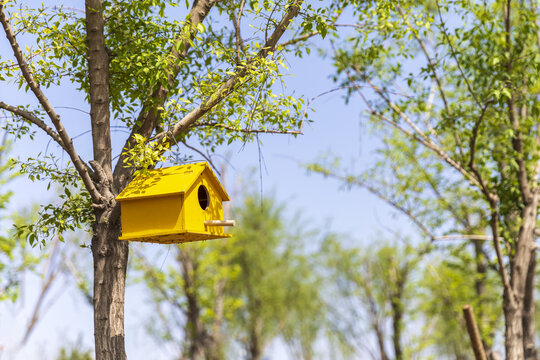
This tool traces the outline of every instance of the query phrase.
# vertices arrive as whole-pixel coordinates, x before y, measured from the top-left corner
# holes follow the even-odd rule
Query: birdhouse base
[[[199,241],[216,239],[225,238],[229,238],[233,235],[227,234],[217,234],[205,233],[189,232],[184,232],[169,233],[155,234],[132,234],[127,236],[123,236],[119,237],[119,240],[135,241],[142,242],[147,242],[165,244],[172,244]]]

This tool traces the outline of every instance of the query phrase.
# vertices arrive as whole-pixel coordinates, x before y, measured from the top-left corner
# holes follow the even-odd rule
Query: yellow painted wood
[[[197,163],[161,169],[152,170],[146,175],[139,175],[116,198],[121,204],[122,233],[121,240],[163,243],[178,243],[231,237],[223,231],[223,226],[205,226],[204,221],[223,221],[223,212],[222,201],[228,201],[229,197],[217,178],[210,168],[207,163]],[[201,207],[200,196],[206,208]]]
[[[189,189],[203,172],[214,187],[216,191],[221,197],[222,201],[229,201],[230,198],[213,172],[206,162],[201,163],[197,163],[165,168],[150,170],[148,175],[139,175],[117,196],[116,201],[156,196],[160,196],[178,193],[185,193]]]

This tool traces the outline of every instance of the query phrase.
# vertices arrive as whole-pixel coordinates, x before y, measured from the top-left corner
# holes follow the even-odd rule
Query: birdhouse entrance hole
[[[208,208],[209,204],[209,195],[207,190],[205,186],[204,185],[200,185],[198,189],[198,199],[200,207],[204,210],[205,210]]]

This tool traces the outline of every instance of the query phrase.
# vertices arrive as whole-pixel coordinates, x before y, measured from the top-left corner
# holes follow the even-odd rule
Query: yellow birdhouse
[[[232,237],[224,232],[224,226],[234,226],[234,221],[224,221],[222,202],[230,200],[228,195],[207,163],[198,163],[152,170],[147,174],[138,175],[115,199],[121,203],[122,235],[119,240],[126,240],[161,243],[169,244]]]

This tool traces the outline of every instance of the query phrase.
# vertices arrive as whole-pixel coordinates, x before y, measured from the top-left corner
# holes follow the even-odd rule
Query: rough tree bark
[[[535,262],[533,257],[534,249],[534,243],[538,204],[538,195],[536,190],[527,197],[526,202],[522,212],[522,223],[520,227],[515,254],[511,262],[510,270],[510,289],[505,289],[503,304],[506,322],[505,327],[505,343],[507,359],[536,359],[536,354],[534,340],[534,335],[530,333],[530,327],[534,322],[525,311],[528,304],[530,312],[531,306],[528,302],[532,301],[532,297],[526,295],[533,291],[527,286],[531,277],[529,274],[529,268]]]
[[[534,339],[535,335],[535,326],[534,322],[535,310],[534,294],[535,286],[536,258],[536,252],[533,251],[528,269],[526,283],[526,291],[524,301],[523,321],[524,343],[524,347],[525,359],[530,360],[537,360],[537,352]]]
[[[94,264],[94,329],[96,358],[101,360],[126,359],[124,336],[124,310],[125,280],[128,256],[128,243],[119,241],[120,229],[119,216],[114,216],[116,220],[107,222],[106,218],[110,211],[100,211],[99,220],[94,228],[95,234],[92,239],[92,248]]]
[[[115,193],[112,187],[112,172],[109,101],[109,59],[105,46],[103,0],[86,0],[85,5],[89,79],[90,87],[89,95],[94,159],[91,163],[95,171],[94,181],[98,190],[105,200],[100,204],[95,204],[95,221],[91,246],[94,264],[94,331],[96,359],[126,359],[124,336],[124,309],[125,283],[128,255],[128,242],[118,242],[121,231],[118,206],[114,201]]]

